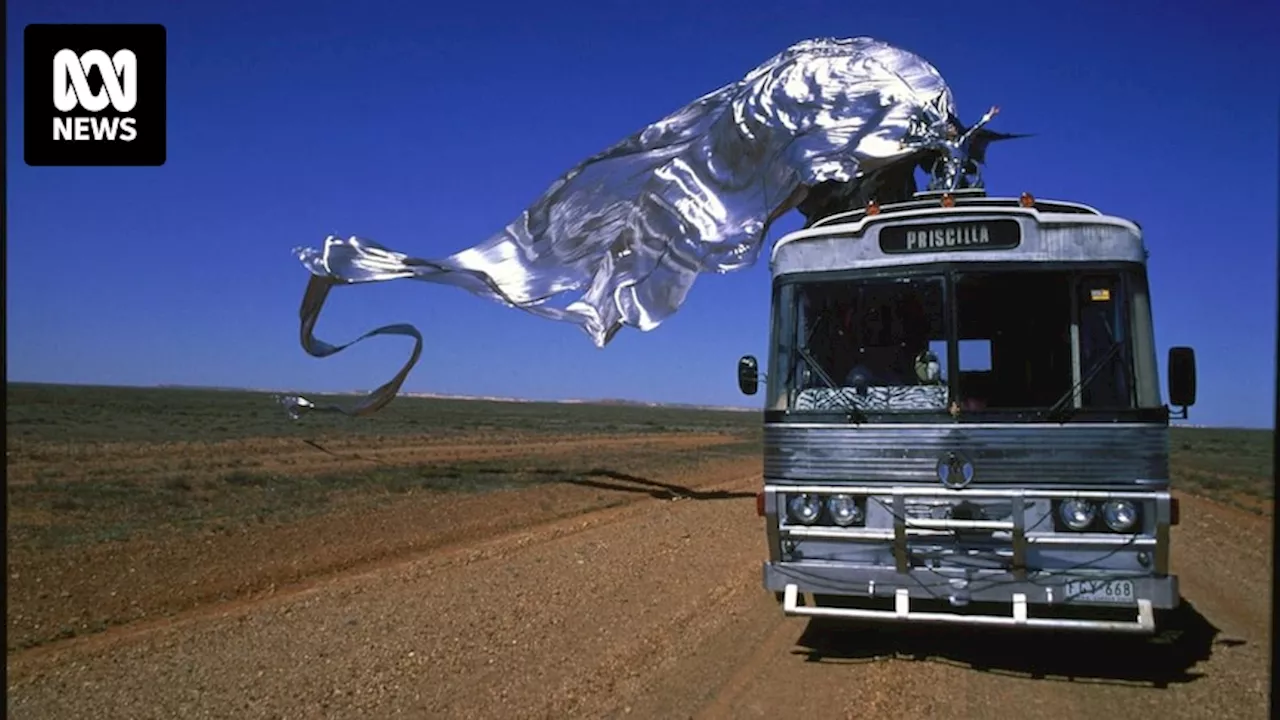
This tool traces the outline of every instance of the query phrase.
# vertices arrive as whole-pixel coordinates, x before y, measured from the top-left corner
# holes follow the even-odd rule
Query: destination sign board
[[[1017,248],[1021,242],[1021,225],[1013,218],[981,221],[953,221],[944,223],[889,226],[882,228],[878,234],[881,251],[892,254],[990,250],[1005,250]]]

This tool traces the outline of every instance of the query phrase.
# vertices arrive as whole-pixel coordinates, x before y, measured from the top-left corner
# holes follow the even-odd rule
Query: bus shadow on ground
[[[582,474],[562,480],[564,483],[604,490],[645,494],[657,499],[724,500],[742,499],[756,497],[754,492],[714,490],[707,491],[669,483],[665,483],[634,475],[601,468],[594,468]]]
[[[1024,630],[917,624],[875,623],[812,618],[793,652],[811,662],[870,662],[888,659],[956,665],[978,671],[1027,678],[1067,682],[1137,684],[1160,688],[1192,682],[1204,675],[1192,668],[1209,658],[1216,649],[1244,645],[1244,640],[1218,637],[1221,631],[1184,598],[1179,608],[1157,618],[1157,633],[1153,636],[1070,631]]]

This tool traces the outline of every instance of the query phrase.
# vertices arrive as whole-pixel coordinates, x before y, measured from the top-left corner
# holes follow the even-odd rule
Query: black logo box
[[[30,166],[159,166],[165,164],[167,151],[166,50],[166,28],[159,24],[32,24],[25,27],[23,52],[24,102],[24,160]],[[97,49],[111,56],[124,48],[136,55],[137,79],[137,103],[129,113],[119,113],[110,105],[95,114],[79,107],[67,113],[59,112],[54,103],[54,56],[65,48],[79,55]],[[54,140],[54,127],[56,118],[88,117],[108,122],[113,118],[133,118],[136,137],[131,140]],[[103,81],[97,69],[88,70],[89,89],[101,92]]]

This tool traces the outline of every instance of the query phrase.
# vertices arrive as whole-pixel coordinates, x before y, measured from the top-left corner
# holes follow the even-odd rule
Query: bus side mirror
[[[1168,360],[1168,389],[1170,405],[1180,407],[1182,411],[1181,418],[1187,418],[1187,408],[1194,405],[1196,401],[1196,370],[1194,349],[1188,347],[1173,347],[1169,349]]]
[[[755,357],[748,355],[739,359],[737,368],[738,384],[741,392],[746,395],[754,395],[758,390],[759,376],[758,363]]]

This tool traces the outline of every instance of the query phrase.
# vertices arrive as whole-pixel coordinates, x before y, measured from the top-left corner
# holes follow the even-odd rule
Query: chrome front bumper
[[[950,489],[766,483],[763,509],[768,521],[770,559],[764,565],[764,587],[780,594],[785,614],[901,622],[918,622],[1142,633],[1154,633],[1154,610],[1175,608],[1180,602],[1176,577],[1168,574],[1168,534],[1172,519],[1168,492]],[[1027,517],[1032,502],[1067,497],[1098,499],[1135,498],[1155,501],[1154,523],[1148,535],[1066,535],[1034,530]],[[779,495],[798,492],[878,497],[893,519],[886,525],[847,528],[781,525]],[[1007,543],[1008,569],[964,570],[921,566],[911,560],[914,545],[946,538],[966,529],[1000,533]],[[906,516],[905,502],[925,497],[961,499],[996,498],[1010,502],[1011,517],[1000,521],[916,518]],[[1147,554],[1148,570],[1093,567],[1039,567],[1034,554],[1048,550],[1093,550],[1104,553],[1122,548]],[[1132,583],[1133,599],[1123,603],[1076,600],[1067,596],[1067,583],[1079,581],[1127,580]],[[805,557],[791,549],[804,542],[826,543],[827,555],[835,548],[878,547],[893,553],[887,564]],[[1095,609],[1107,610],[1108,619],[1057,617],[1064,614],[1089,615]],[[921,611],[919,602],[940,601],[941,612]],[[833,596],[832,606],[820,606],[807,596]],[[978,602],[993,609],[989,614],[978,614],[966,605]],[[892,609],[851,607],[859,604],[884,606],[891,602]],[[1115,619],[1132,610],[1132,619]]]
[[[900,574],[894,569],[800,562],[796,563],[764,563],[764,586],[783,595],[783,610],[786,615],[898,622],[914,622],[1138,633],[1147,635],[1155,631],[1154,610],[1177,607],[1179,595],[1176,577],[1130,577],[1137,601],[1127,605],[1074,604],[1067,601],[1065,583],[1071,580],[1088,579],[1088,575],[1030,574],[1023,579],[1008,573],[986,573],[966,578],[922,568]],[[977,614],[970,612],[930,612],[911,609],[912,601],[953,601],[960,607],[978,603],[1008,606],[1008,614]],[[1134,620],[1046,617],[1035,617],[1037,608],[1080,610],[1103,609],[1120,612],[1132,610]],[[893,600],[893,610],[818,605],[813,596],[839,596],[857,604],[857,600]]]
[[[904,588],[895,591],[895,610],[891,611],[832,607],[798,606],[798,585],[786,584],[784,593],[783,608],[786,615],[907,622],[916,622],[1019,627],[1064,630],[1090,630],[1150,634],[1155,632],[1154,611],[1150,600],[1138,599],[1137,618],[1133,622],[1058,618],[1033,618],[1028,616],[1026,595],[1021,593],[1012,594],[1012,616],[980,615],[964,615],[948,613],[910,611],[910,593]]]

